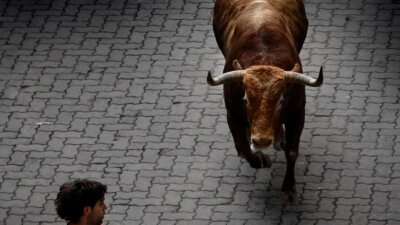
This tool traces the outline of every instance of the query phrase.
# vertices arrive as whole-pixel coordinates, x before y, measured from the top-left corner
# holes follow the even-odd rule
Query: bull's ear
[[[299,63],[296,63],[291,71],[291,72],[295,72],[300,73],[301,71],[301,69]]]
[[[237,60],[234,60],[233,62],[233,66],[234,70],[243,70],[241,65],[240,64]]]

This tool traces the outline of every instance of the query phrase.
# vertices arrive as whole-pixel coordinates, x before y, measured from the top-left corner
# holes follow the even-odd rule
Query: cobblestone
[[[400,223],[399,161],[400,147],[399,67],[399,19],[400,5],[398,1],[338,1],[304,0],[310,25],[301,55],[305,73],[313,73],[323,64],[325,72],[324,85],[317,89],[307,88],[306,122],[301,141],[296,173],[299,196],[296,204],[288,205],[279,192],[285,169],[285,159],[282,152],[269,151],[274,165],[269,169],[252,169],[245,160],[238,157],[228,128],[221,87],[209,87],[206,83],[206,72],[222,73],[224,59],[215,41],[212,29],[213,0],[93,1],[83,4],[78,1],[28,1],[6,0],[0,4],[0,224],[27,225],[65,224],[56,215],[53,202],[60,185],[71,179],[88,177],[105,183],[109,186],[106,202],[109,209],[103,225],[139,224],[154,225],[208,224],[219,225],[284,224],[373,224],[392,225]]]

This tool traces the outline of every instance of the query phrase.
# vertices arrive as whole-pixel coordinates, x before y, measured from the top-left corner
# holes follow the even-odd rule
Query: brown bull
[[[271,161],[269,157],[261,152],[272,144],[276,150],[284,149],[287,162],[287,168],[282,187],[282,191],[291,198],[296,196],[295,177],[294,173],[295,165],[298,154],[299,142],[304,124],[305,108],[305,85],[317,87],[322,84],[323,77],[321,69],[317,80],[303,74],[299,54],[306,36],[308,24],[302,0],[217,0],[214,9],[213,27],[217,42],[226,60],[223,74],[213,78],[209,72],[208,77],[208,84],[213,85],[224,84],[224,95],[227,112],[228,123],[239,155],[247,160],[253,168],[271,167]]]

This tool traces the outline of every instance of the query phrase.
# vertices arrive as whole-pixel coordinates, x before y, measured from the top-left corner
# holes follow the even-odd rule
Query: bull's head
[[[207,79],[208,84],[214,86],[234,81],[243,81],[244,93],[243,101],[246,106],[251,135],[249,141],[253,153],[260,151],[267,148],[273,143],[275,149],[280,150],[285,140],[284,130],[283,126],[280,122],[281,111],[285,104],[285,95],[287,84],[293,83],[297,83],[309,86],[317,87],[321,85],[323,81],[323,72],[321,66],[318,79],[315,79],[300,73],[300,67],[297,63],[291,71],[285,71],[277,67],[271,66],[252,66],[244,70],[236,60],[233,64],[235,71],[225,73],[213,78],[209,71]]]

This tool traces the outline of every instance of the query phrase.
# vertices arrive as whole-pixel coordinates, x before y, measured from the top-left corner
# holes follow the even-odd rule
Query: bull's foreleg
[[[295,176],[295,164],[298,156],[299,144],[300,138],[304,124],[304,109],[302,112],[293,117],[285,124],[286,130],[286,145],[284,149],[287,163],[287,167],[285,177],[281,189],[284,194],[288,197],[291,202],[297,197],[296,185]]]

